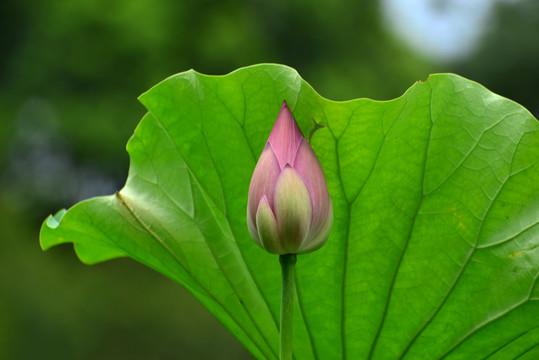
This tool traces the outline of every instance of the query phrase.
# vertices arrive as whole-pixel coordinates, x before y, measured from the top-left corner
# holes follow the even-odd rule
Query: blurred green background
[[[192,68],[207,74],[224,74],[240,67],[262,62],[276,62],[292,66],[324,96],[336,100],[366,97],[383,100],[400,96],[410,85],[434,72],[456,72],[526,106],[537,117],[539,109],[539,2],[534,0],[391,0],[369,1],[275,0],[271,1],[79,0],[2,0],[0,8],[0,359],[247,359],[252,358],[227,331],[180,286],[127,258],[90,267],[79,263],[69,245],[42,252],[37,241],[40,225],[47,215],[89,197],[110,194],[122,187],[128,173],[128,157],[124,146],[146,110],[136,101],[137,96],[167,76]]]

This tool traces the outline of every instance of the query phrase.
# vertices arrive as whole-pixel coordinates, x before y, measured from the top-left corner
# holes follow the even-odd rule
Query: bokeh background
[[[291,65],[324,96],[338,101],[362,97],[384,100],[399,96],[417,80],[424,80],[433,72],[454,72],[479,82],[494,91],[524,105],[537,117],[539,110],[539,0],[521,0],[270,0],[238,1],[178,0],[1,0],[0,5],[0,359],[251,359],[250,355],[190,294],[169,280],[131,260],[121,259],[90,267],[79,263],[69,245],[42,252],[38,244],[39,227],[47,215],[91,196],[111,194],[122,187],[129,167],[125,145],[145,111],[135,98],[165,77],[193,68],[207,74],[225,74],[236,68],[262,62],[273,62]]]

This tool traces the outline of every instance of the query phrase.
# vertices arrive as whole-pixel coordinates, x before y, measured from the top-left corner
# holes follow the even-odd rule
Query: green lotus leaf
[[[224,76],[209,76],[190,71],[170,77],[139,97],[148,110],[126,147],[132,160],[126,186],[114,195],[90,199],[46,219],[39,238],[44,249],[70,241],[83,262],[91,264],[127,255],[183,285],[240,340],[257,359],[277,359],[280,292],[279,258],[263,251],[250,238],[246,223],[246,204],[251,175],[284,99],[323,165],[334,209],[334,226],[326,245],[316,252],[297,257],[294,321],[294,353],[296,359],[539,359],[539,147],[539,123],[524,107],[490,92],[478,84],[452,74],[432,75],[427,81],[416,83],[399,99],[382,102],[364,99],[336,103],[319,96],[293,69],[278,65],[261,65],[244,68]]]

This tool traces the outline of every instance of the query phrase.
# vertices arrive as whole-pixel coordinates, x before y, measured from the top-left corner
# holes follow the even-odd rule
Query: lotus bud
[[[247,217],[248,229],[255,242],[264,249],[273,254],[302,254],[316,250],[322,246],[328,238],[333,221],[333,211],[323,171],[319,161],[311,147],[304,137],[286,103],[284,102],[267,142],[255,168],[250,185],[248,198]]]

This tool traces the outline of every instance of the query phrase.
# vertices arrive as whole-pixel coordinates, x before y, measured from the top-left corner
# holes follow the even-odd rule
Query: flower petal
[[[280,169],[276,158],[270,146],[266,145],[259,159],[252,176],[249,190],[247,211],[248,225],[250,224],[254,226],[255,222],[257,209],[262,198],[265,195],[271,208],[273,208],[273,203],[275,184],[280,173]],[[251,233],[254,239],[253,233]]]
[[[313,214],[311,227],[308,238],[312,239],[318,234],[327,223],[328,216],[332,210],[332,205],[330,199],[324,174],[320,162],[309,144],[304,138],[300,144],[294,164],[294,168],[307,187],[312,203]]]
[[[330,202],[329,212],[325,222],[319,230],[317,234],[315,234],[311,231],[305,241],[302,245],[300,250],[297,254],[304,253],[308,253],[316,250],[323,246],[328,238],[332,227],[333,221],[333,212],[332,207]]]
[[[258,207],[256,214],[256,224],[260,241],[259,245],[260,245],[267,251],[274,254],[280,254],[282,249],[276,220],[272,211],[269,205],[267,197],[263,196]]]
[[[311,226],[312,212],[311,200],[307,188],[295,170],[290,165],[286,165],[282,171],[277,181],[275,192],[275,213],[283,246],[285,253],[296,253],[305,239]]]
[[[258,231],[254,222],[255,220],[257,220],[252,218],[249,212],[249,208],[248,207],[247,214],[247,223],[249,232],[252,238],[259,246],[263,247],[263,246],[258,235]]]
[[[287,163],[293,165],[300,142],[304,137],[286,103],[284,101],[281,109],[270,135],[268,141],[272,148],[278,161],[281,171],[285,167]]]

